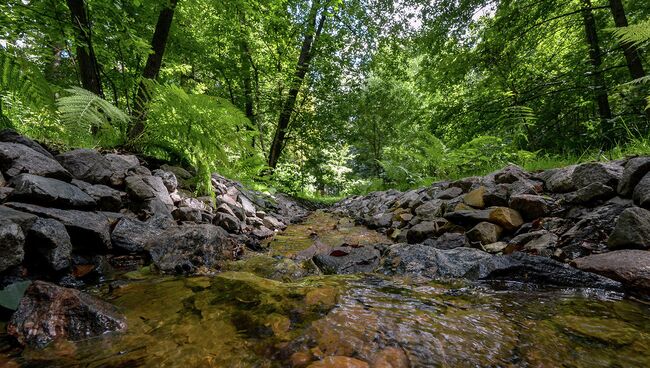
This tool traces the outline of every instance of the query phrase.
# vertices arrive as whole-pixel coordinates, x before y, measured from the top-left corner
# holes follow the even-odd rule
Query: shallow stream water
[[[349,244],[362,245],[388,241],[382,235],[322,212],[317,212],[301,224],[293,225],[270,241],[268,254],[250,254],[243,260],[230,264],[226,271],[211,277],[176,278],[151,276],[144,270],[124,276],[126,280],[88,290],[118,306],[128,318],[129,330],[123,334],[110,334],[78,343],[56,342],[44,350],[18,349],[0,336],[0,366],[21,367],[289,367],[327,356],[353,357],[375,367],[650,367],[650,307],[617,294],[587,289],[546,289],[520,284],[479,284],[456,280],[441,282],[409,277],[388,277],[380,275],[328,276],[316,275],[306,259],[314,246]]]

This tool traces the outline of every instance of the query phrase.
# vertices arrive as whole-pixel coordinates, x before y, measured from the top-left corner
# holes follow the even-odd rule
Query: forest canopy
[[[199,192],[209,185],[209,172],[217,171],[259,187],[296,194],[344,195],[386,188],[409,188],[439,179],[484,173],[511,162],[533,170],[593,158],[616,158],[627,154],[650,153],[650,84],[648,56],[650,41],[650,2],[618,0],[453,0],[316,0],[306,1],[284,0],[6,0],[0,4],[0,126],[16,129],[53,147],[93,147],[109,150],[127,150],[192,166],[206,179],[196,185]]]

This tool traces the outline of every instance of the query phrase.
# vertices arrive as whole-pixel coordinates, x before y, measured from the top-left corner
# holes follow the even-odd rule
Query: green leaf
[[[31,285],[31,281],[21,281],[9,285],[0,291],[0,306],[4,307],[11,310],[16,310],[27,288]]]

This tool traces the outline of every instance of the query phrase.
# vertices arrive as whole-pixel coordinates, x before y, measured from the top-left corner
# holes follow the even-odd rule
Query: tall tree
[[[275,169],[281,155],[285,142],[286,135],[296,102],[297,97],[306,74],[309,69],[310,63],[314,54],[314,46],[322,31],[326,17],[325,10],[325,6],[322,6],[320,0],[313,0],[310,9],[306,22],[306,28],[295,72],[289,91],[283,104],[280,113],[273,140],[270,149],[268,163],[271,168]],[[321,11],[320,18],[318,18],[319,11]]]
[[[93,47],[91,27],[88,15],[88,10],[84,0],[67,0],[67,4],[70,10],[76,40],[76,56],[82,87],[104,98],[101,80],[99,65]]]
[[[622,41],[621,46],[623,50],[627,64],[628,69],[633,80],[634,79],[638,79],[644,77],[645,73],[639,52],[636,46],[632,43]],[[621,0],[610,0],[610,7],[616,27],[627,27],[628,23],[625,11]]]
[[[613,132],[611,108],[609,102],[608,91],[606,81],[602,69],[602,54],[599,43],[596,20],[593,14],[591,0],[582,0],[583,7],[582,10],[587,42],[588,42],[590,59],[592,66],[593,86],[594,94],[598,107],[599,115],[601,122],[601,128],[604,139],[604,143],[609,149],[614,143],[610,137]]]
[[[150,95],[147,89],[146,80],[153,80],[157,78],[160,70],[175,10],[178,0],[169,0],[169,3],[160,11],[151,43],[151,52],[148,57],[143,71],[142,78],[139,84],[134,105],[133,118],[134,122],[128,133],[129,139],[133,139],[141,135],[145,128],[147,105],[150,99]]]

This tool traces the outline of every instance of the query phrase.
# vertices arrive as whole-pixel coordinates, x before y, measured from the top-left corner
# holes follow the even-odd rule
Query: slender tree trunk
[[[70,9],[76,42],[76,57],[79,68],[80,77],[83,88],[92,92],[103,98],[104,96],[101,81],[98,63],[93,49],[91,29],[86,6],[83,0],[67,0],[68,9]]]
[[[154,80],[158,76],[161,66],[173,18],[174,13],[178,0],[169,0],[169,5],[163,8],[160,12],[152,39],[151,48],[153,52],[149,54],[143,72],[142,79],[139,84],[138,89],[134,103],[133,116],[133,124],[128,133],[129,139],[133,140],[143,133],[145,128],[147,108],[150,99],[150,95],[147,89],[146,80]]]
[[[317,17],[320,6],[320,0],[313,0],[309,15],[307,21],[307,28],[304,37],[294,77],[291,86],[280,113],[278,122],[270,150],[268,163],[271,169],[275,169],[283,149],[288,126],[293,112],[297,97],[313,56],[313,51],[314,41],[318,39],[324,25],[325,17],[322,13],[317,25]]]
[[[596,21],[592,11],[591,0],[583,0],[583,13],[584,23],[587,41],[589,45],[589,51],[591,63],[593,68],[592,72],[593,80],[594,96],[597,102],[601,124],[601,128],[606,148],[610,148],[614,143],[610,136],[613,134],[612,118],[612,114],[609,102],[607,87],[604,75],[602,71],[602,55],[598,38]]]
[[[639,52],[636,46],[630,43],[625,42],[621,43],[629,71],[632,79],[638,79],[644,77],[645,73]],[[621,0],[610,0],[610,7],[616,27],[627,27],[628,23],[623,4]]]
[[[251,123],[252,124],[246,127],[248,131],[254,131],[255,122],[254,103],[253,99],[252,82],[251,67],[252,63],[250,51],[246,37],[245,29],[246,21],[243,11],[240,15],[240,24],[241,30],[240,41],[242,76],[243,81],[244,103],[244,108],[245,114]],[[251,145],[254,149],[255,145],[256,137],[252,136]]]

